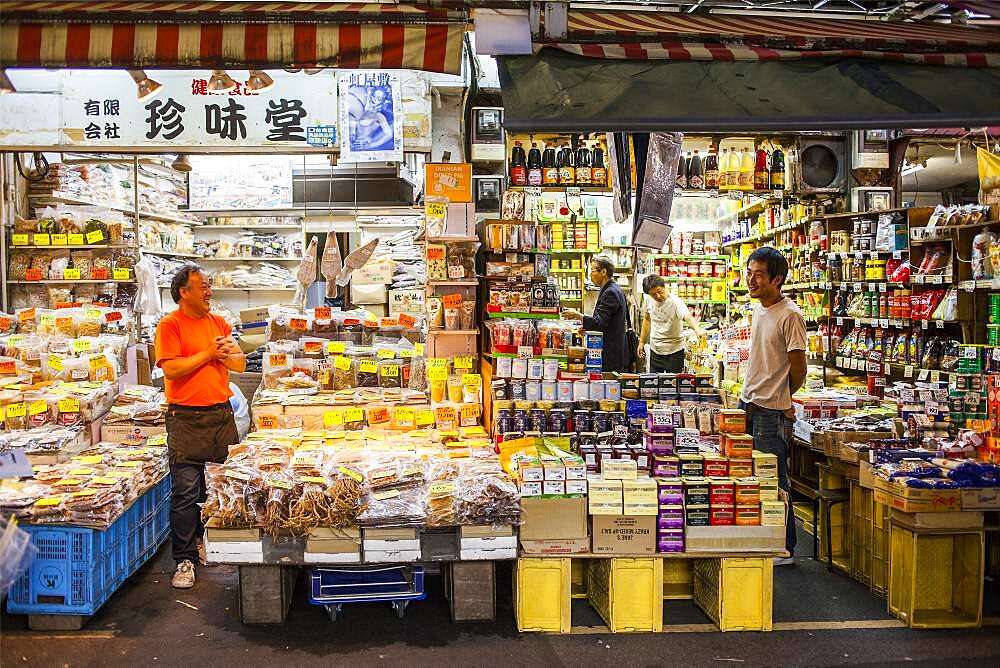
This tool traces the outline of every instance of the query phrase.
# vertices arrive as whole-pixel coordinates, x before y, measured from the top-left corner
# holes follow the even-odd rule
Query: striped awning
[[[37,2],[4,0],[0,22],[0,67],[26,67],[206,69],[219,68],[281,68],[412,69],[453,74],[460,73],[463,36],[469,21],[468,12],[427,3],[404,4],[321,2]]]
[[[756,17],[751,14],[736,16],[702,16],[645,12],[581,11],[569,12],[567,38],[554,41],[539,40],[537,47],[551,47],[579,55],[610,59],[708,61],[758,61],[860,58],[921,64],[972,67],[1000,67],[1000,30],[952,25],[851,20]]]

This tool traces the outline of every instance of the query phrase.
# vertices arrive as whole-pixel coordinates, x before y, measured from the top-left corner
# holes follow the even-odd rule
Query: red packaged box
[[[760,505],[754,506],[737,506],[735,512],[735,524],[739,526],[756,526],[760,525]]]
[[[729,464],[729,473],[732,478],[745,478],[752,477],[753,473],[753,460],[749,458],[745,459],[730,459]]]
[[[752,457],[753,445],[753,437],[749,435],[741,435],[729,434],[725,441],[725,454],[731,459],[740,459]]]
[[[728,509],[710,509],[709,522],[709,526],[731,526],[735,525],[735,511],[730,508]]]
[[[713,507],[731,507],[735,506],[735,483],[730,480],[726,479],[724,480],[711,480],[709,486],[709,504]]]
[[[704,473],[705,477],[729,477],[729,463],[727,458],[720,456],[719,457],[705,456],[704,461]]]

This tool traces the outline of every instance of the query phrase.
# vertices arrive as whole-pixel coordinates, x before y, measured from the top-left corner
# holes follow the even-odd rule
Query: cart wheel
[[[331,622],[335,622],[339,613],[341,608],[341,604],[329,604],[324,606],[329,617]]]
[[[393,601],[392,605],[395,611],[397,618],[402,619],[409,601]]]

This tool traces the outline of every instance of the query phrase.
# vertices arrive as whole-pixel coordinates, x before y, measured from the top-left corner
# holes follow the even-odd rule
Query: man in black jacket
[[[585,316],[581,312],[571,309],[564,310],[562,314],[564,318],[582,320],[584,329],[588,331],[599,331],[603,333],[604,344],[602,358],[602,370],[608,372],[626,372],[629,361],[629,353],[625,335],[627,306],[625,295],[614,279],[615,266],[611,260],[598,255],[590,261],[590,281],[601,288],[594,311],[593,316]]]

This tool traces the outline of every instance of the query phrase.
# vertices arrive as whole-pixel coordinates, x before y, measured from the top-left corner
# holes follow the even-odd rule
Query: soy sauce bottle
[[[510,172],[510,181],[513,186],[527,186],[527,172],[525,151],[520,141],[516,141],[511,153]]]
[[[559,184],[559,170],[557,164],[556,149],[551,146],[547,146],[542,153],[542,184],[545,186],[554,186]]]
[[[542,158],[541,153],[536,143],[532,142],[531,147],[527,156],[527,181],[529,186],[541,186],[543,182],[542,163]]]

